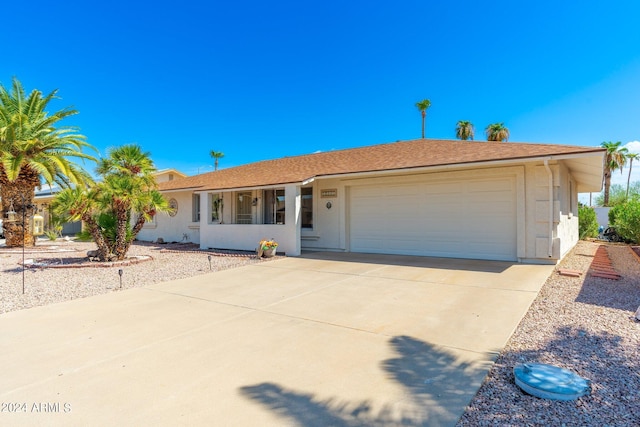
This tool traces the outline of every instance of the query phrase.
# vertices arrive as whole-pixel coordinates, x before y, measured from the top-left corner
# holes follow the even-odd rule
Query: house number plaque
[[[336,198],[337,196],[337,189],[323,189],[325,190],[321,190],[321,198]]]

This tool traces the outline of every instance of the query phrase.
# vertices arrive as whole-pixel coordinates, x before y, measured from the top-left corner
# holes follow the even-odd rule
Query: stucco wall
[[[534,210],[528,209],[530,215],[527,235],[532,237],[528,245],[529,250],[534,242],[534,251],[529,254],[530,261],[548,262],[555,263],[564,257],[575,245],[578,240],[577,191],[577,184],[564,164],[550,162],[549,167],[553,177],[552,192],[553,214],[550,229],[549,212],[549,174],[543,163],[528,166],[527,170],[533,179],[529,180],[531,188],[528,192],[529,200],[533,200]],[[549,251],[549,239],[552,239],[551,251]],[[551,229],[551,236],[548,235]]]
[[[202,249],[211,248],[245,250],[252,251],[256,249],[260,240],[265,239],[275,239],[279,245],[277,251],[292,256],[300,255],[300,236],[298,223],[300,216],[300,192],[298,187],[294,185],[284,186],[285,194],[285,224],[233,224],[234,212],[234,193],[223,193],[224,205],[222,219],[222,223],[212,223],[206,219],[210,218],[209,193],[201,194],[202,214],[200,226],[200,245]],[[261,220],[262,199],[260,190],[251,190],[252,198],[258,199],[252,209],[255,223]]]
[[[426,179],[473,179],[486,174],[497,176],[514,176],[516,184],[517,224],[517,256],[521,262],[556,263],[574,246],[578,239],[577,186],[569,171],[561,162],[551,161],[549,165],[553,178],[551,202],[549,198],[549,175],[542,161],[502,167],[480,168],[473,170],[454,170],[428,171],[421,174],[398,174],[393,176],[353,177],[346,179],[318,179],[309,185],[313,187],[313,229],[301,229],[300,224],[301,203],[300,186],[295,184],[284,186],[286,201],[286,224],[262,224],[263,200],[263,189],[250,190],[252,201],[252,224],[235,224],[235,192],[222,193],[224,204],[221,223],[211,223],[210,193],[201,193],[201,222],[196,224],[191,222],[191,192],[165,194],[166,198],[175,197],[180,207],[177,215],[172,218],[165,214],[158,215],[154,224],[146,225],[139,238],[146,240],[154,240],[161,236],[165,241],[182,241],[186,233],[190,242],[199,242],[202,248],[214,248],[254,250],[262,238],[273,238],[280,243],[278,251],[294,256],[300,254],[301,249],[342,251],[349,250],[348,192],[352,185],[370,185]],[[549,220],[550,201],[553,208],[551,224]],[[323,190],[335,190],[331,193],[323,195]],[[549,252],[549,238],[552,244]]]
[[[556,234],[559,240],[559,254],[561,260],[575,245],[579,239],[578,214],[578,205],[576,188],[577,186],[567,167],[563,164],[559,164],[559,174],[560,184],[559,189],[560,203],[559,222],[557,225]]]
[[[555,262],[560,256],[560,248],[559,241],[555,240],[556,234],[556,227],[560,220],[559,212],[560,212],[559,188],[560,182],[558,165],[550,164],[549,168],[552,174],[552,194],[553,212],[551,222],[549,211],[550,204],[549,195],[549,174],[546,168],[543,164],[539,164],[530,169],[532,179],[530,181],[534,191],[533,195],[529,195],[534,207],[534,212],[531,220],[534,230],[529,234],[533,239],[535,250],[531,253],[527,253],[528,257],[542,261]],[[552,239],[552,244],[550,248],[548,239]]]
[[[346,201],[345,186],[340,180],[334,179],[320,180],[313,183],[313,212],[314,224],[313,229],[301,229],[302,249],[313,249],[346,250],[346,240],[345,236],[346,230],[345,224],[346,216]],[[322,195],[322,190],[336,190],[335,197],[331,195],[324,197]]]
[[[200,224],[192,221],[193,210],[191,190],[184,192],[174,192],[162,194],[167,200],[174,199],[178,202],[178,209],[176,215],[172,217],[166,213],[159,213],[154,217],[154,221],[150,223],[146,223],[141,231],[138,235],[138,239],[144,241],[155,241],[160,237],[166,242],[183,242],[200,243],[200,234],[199,232]]]

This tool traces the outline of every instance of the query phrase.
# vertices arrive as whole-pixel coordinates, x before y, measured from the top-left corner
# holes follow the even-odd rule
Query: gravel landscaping
[[[556,269],[570,269],[584,272],[580,277],[567,277],[554,272],[548,279],[536,299],[499,356],[478,393],[469,405],[457,426],[640,426],[640,323],[633,318],[640,303],[640,259],[625,245],[606,245],[615,270],[623,277],[619,280],[591,277],[587,272],[599,243],[581,241]],[[546,400],[524,394],[514,383],[513,367],[524,362],[538,362],[552,364],[572,371],[592,381],[591,395],[567,402]]]
[[[128,254],[132,259],[128,262],[111,264],[91,263],[86,257],[86,251],[96,249],[96,244],[58,239],[56,242],[39,240],[37,248],[27,248],[25,252],[26,268],[24,273],[25,293],[22,295],[22,249],[0,247],[0,313],[18,310],[121,290],[118,271],[122,268],[122,289],[134,288],[165,281],[184,278],[259,262],[266,262],[268,259],[258,259],[255,253],[212,251],[198,251],[195,244],[155,244],[136,242],[132,245]],[[31,260],[37,264],[49,264],[49,267],[29,267]],[[68,265],[68,268],[59,268],[60,264]],[[208,258],[211,254],[211,265]]]
[[[581,241],[551,275],[498,358],[479,391],[459,421],[457,426],[640,426],[640,323],[633,318],[640,303],[640,258],[626,245],[608,244],[607,249],[615,271],[623,277],[619,280],[592,277],[588,272],[595,253],[601,243]],[[137,243],[131,247],[130,255],[138,257],[138,263],[95,268],[27,268],[24,273],[25,293],[22,294],[22,250],[0,247],[0,313],[7,312],[121,290],[118,270],[123,269],[122,288],[127,289],[265,261],[250,253],[196,252],[193,245],[164,245]],[[569,402],[544,400],[523,393],[514,383],[512,367],[525,362],[550,363],[570,370],[592,381],[592,394]],[[77,267],[86,267],[86,250],[95,249],[95,244],[59,240],[55,242],[39,242],[38,248],[25,252],[25,259],[43,263],[67,263]],[[560,268],[581,271],[580,278],[557,274]]]

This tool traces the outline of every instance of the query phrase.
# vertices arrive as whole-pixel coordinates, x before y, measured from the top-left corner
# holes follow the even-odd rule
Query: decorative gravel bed
[[[25,267],[24,275],[25,293],[22,294],[23,273],[22,260],[22,249],[0,247],[0,313],[2,313],[116,291],[120,291],[120,278],[118,271],[122,268],[122,289],[134,288],[165,281],[190,277],[215,271],[238,267],[268,260],[257,258],[255,253],[228,251],[199,251],[194,244],[154,244],[135,242],[129,251],[130,259],[124,262],[108,263],[89,262],[85,252],[96,248],[94,243],[59,240],[55,242],[39,241],[37,247],[25,249]],[[60,268],[62,264],[73,268]]]
[[[586,274],[595,253],[601,243],[581,241],[557,268],[580,270],[585,273],[578,277],[569,277],[554,273],[548,279],[536,299],[499,356],[482,386],[457,425],[464,426],[640,426],[640,322],[635,321],[634,315],[640,304],[640,261],[628,246],[612,244],[606,246],[615,270],[623,277],[619,281],[595,277]],[[524,394],[514,383],[513,366],[525,362],[543,362],[566,368],[592,381],[592,394],[569,402],[545,400]]]

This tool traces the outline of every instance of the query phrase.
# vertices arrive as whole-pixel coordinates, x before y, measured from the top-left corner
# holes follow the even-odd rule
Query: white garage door
[[[516,204],[515,179],[511,177],[445,182],[432,182],[378,186],[355,186],[350,188],[350,251],[355,252],[399,254],[513,261],[517,259]]]

